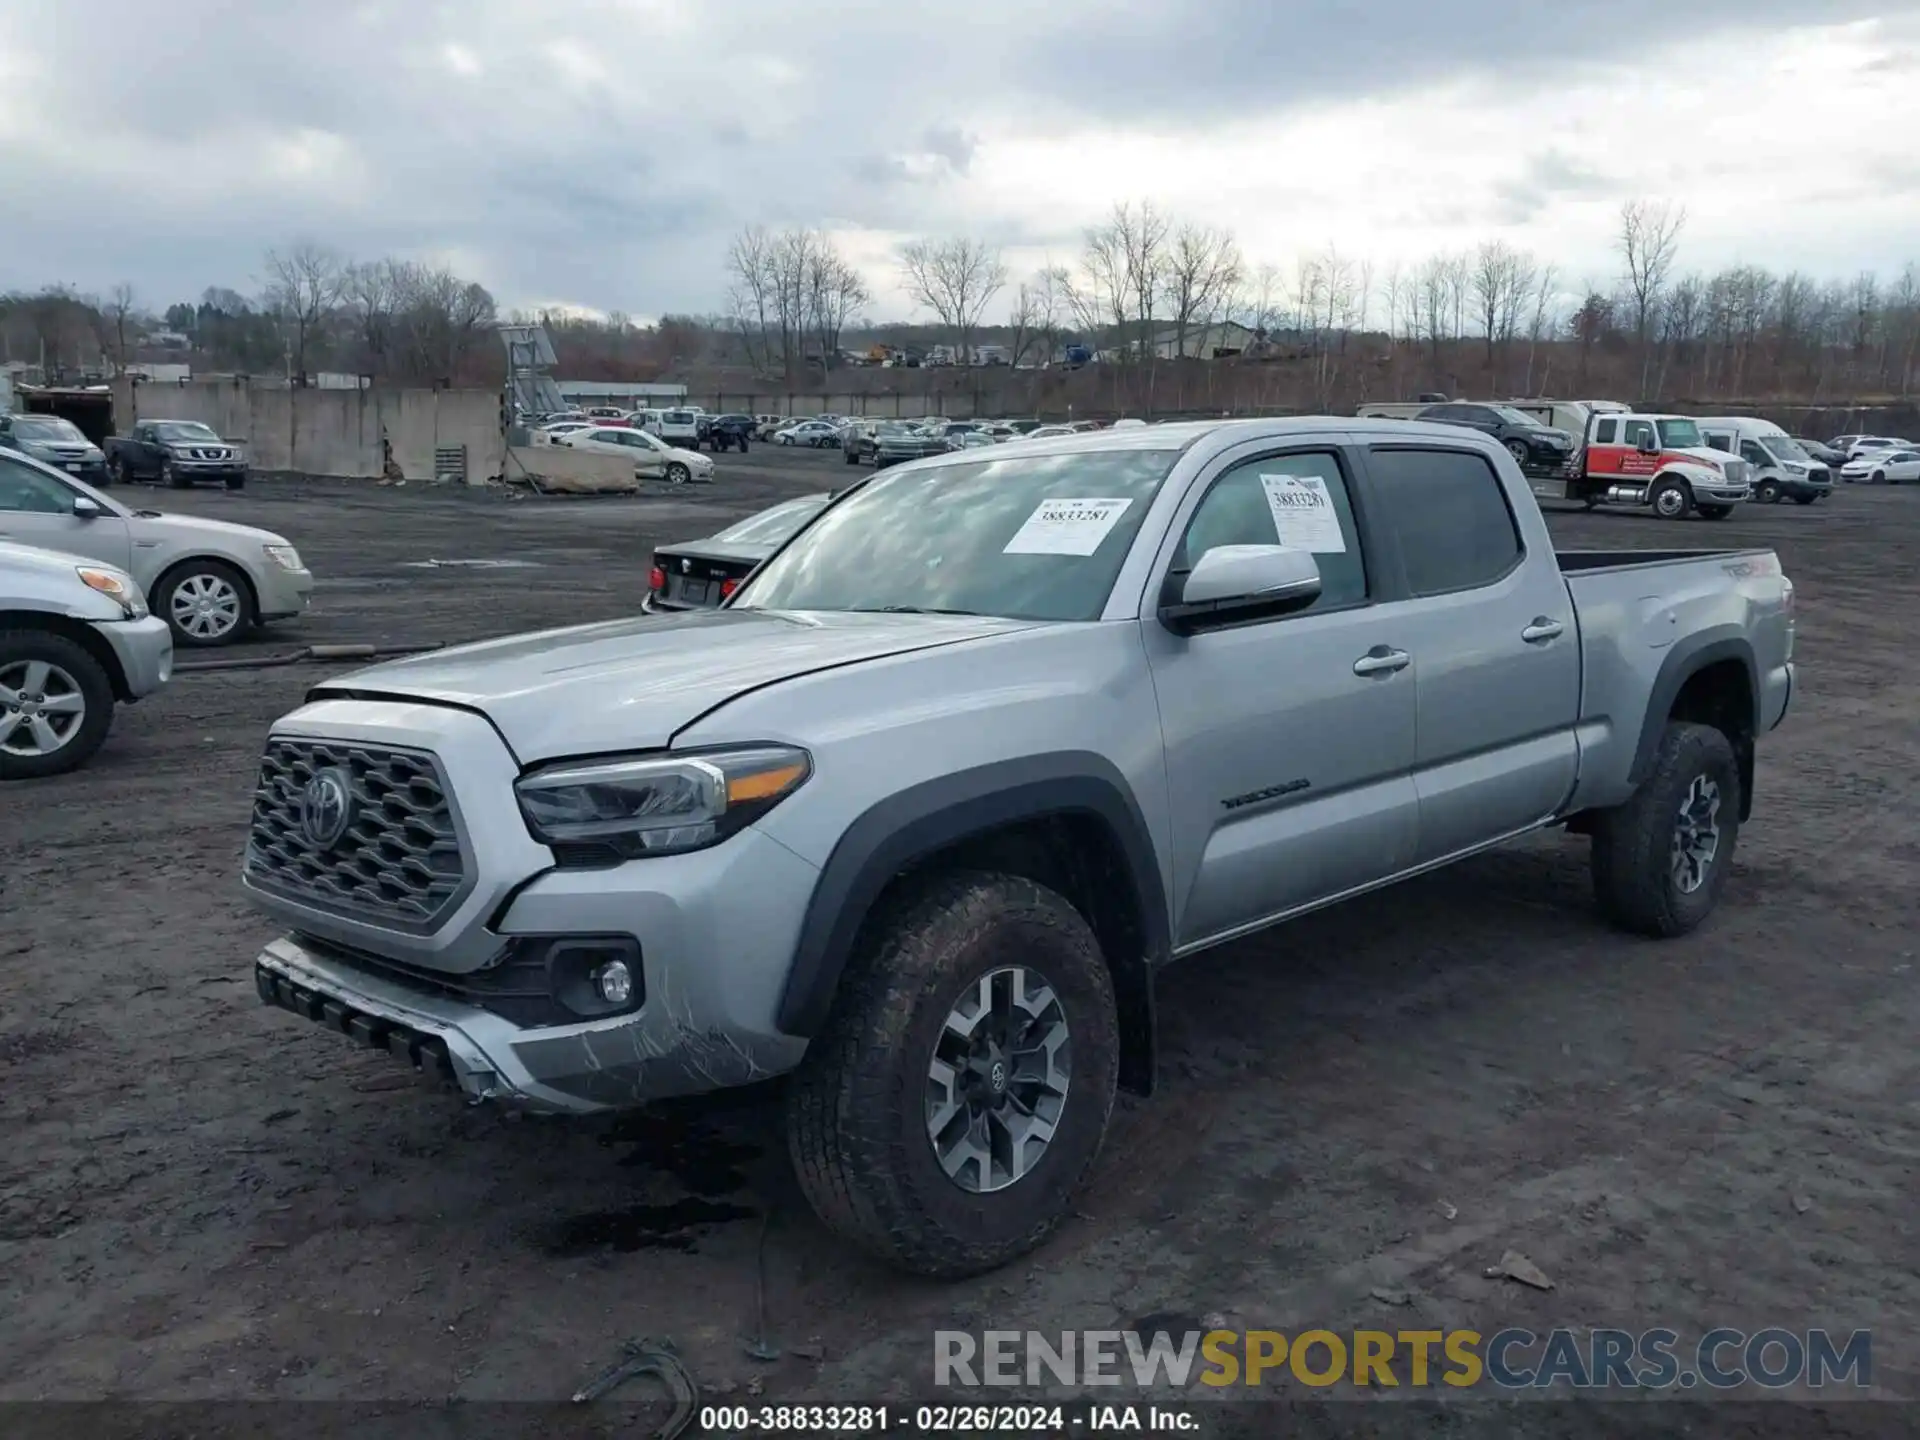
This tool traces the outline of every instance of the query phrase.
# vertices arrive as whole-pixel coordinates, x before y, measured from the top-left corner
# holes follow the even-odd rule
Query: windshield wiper
[[[876,607],[853,607],[853,613],[881,613],[968,616],[978,616],[980,612],[965,609],[924,607],[905,605],[889,605]]]

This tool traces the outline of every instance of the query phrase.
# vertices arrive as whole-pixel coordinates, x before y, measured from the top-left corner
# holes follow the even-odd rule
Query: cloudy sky
[[[645,316],[722,307],[728,238],[746,223],[824,227],[866,271],[882,317],[909,313],[890,258],[905,236],[968,233],[1002,245],[1015,273],[1074,256],[1082,232],[1117,200],[1149,198],[1174,215],[1231,227],[1254,263],[1335,247],[1386,268],[1496,235],[1556,262],[1571,285],[1614,277],[1611,237],[1623,198],[1667,198],[1687,206],[1683,266],[1749,262],[1843,278],[1920,258],[1920,5],[1860,0],[1374,0],[1132,0],[976,0],[936,7],[921,0],[565,0],[4,0],[0,24],[0,290],[62,282],[99,292],[124,279],[152,306],[196,296],[209,284],[258,289],[266,247],[312,238],[362,258],[388,253],[445,261],[487,285],[506,307],[560,304]]]

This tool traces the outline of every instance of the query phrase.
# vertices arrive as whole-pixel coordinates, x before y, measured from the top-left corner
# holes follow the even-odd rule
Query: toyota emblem
[[[305,838],[318,850],[328,850],[345,836],[351,822],[351,795],[346,777],[339,769],[330,767],[319,771],[308,781],[301,795],[300,810],[300,825]]]

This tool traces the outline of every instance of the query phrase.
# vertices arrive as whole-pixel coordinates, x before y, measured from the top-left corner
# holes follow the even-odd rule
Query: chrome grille
[[[1728,481],[1736,483],[1744,483],[1749,479],[1747,462],[1735,459],[1723,462],[1724,473]]]
[[[228,458],[228,451],[223,448],[204,447],[191,450],[191,458],[202,460],[219,460]]]
[[[426,933],[468,890],[467,866],[444,776],[436,759],[427,753],[346,742],[274,737],[268,742],[259,770],[246,863],[247,878],[255,887],[313,907],[388,928]],[[315,775],[331,768],[345,780],[349,798],[344,833],[332,844],[319,844],[307,829],[304,802]]]

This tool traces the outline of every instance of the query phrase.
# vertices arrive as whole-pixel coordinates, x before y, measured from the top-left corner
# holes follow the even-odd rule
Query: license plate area
[[[703,579],[682,578],[679,582],[677,598],[688,604],[703,605],[708,603],[710,591],[710,582]]]

